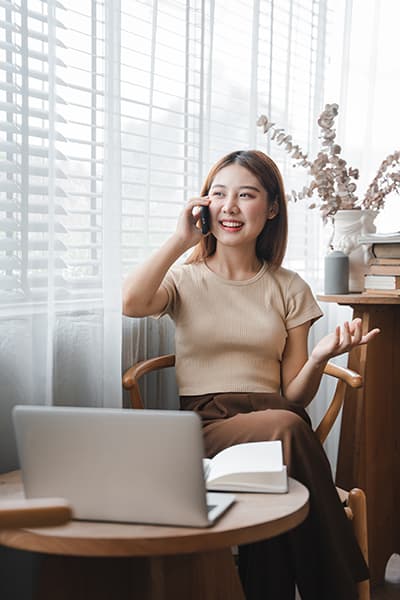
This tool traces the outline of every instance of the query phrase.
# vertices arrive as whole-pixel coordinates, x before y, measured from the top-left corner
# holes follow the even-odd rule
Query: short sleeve
[[[298,274],[295,273],[288,286],[287,293],[287,301],[286,305],[287,309],[286,318],[286,326],[288,330],[310,321],[313,323],[323,315],[321,310],[309,286]]]
[[[167,273],[161,285],[165,288],[168,296],[168,300],[166,305],[163,310],[159,313],[152,315],[153,318],[158,319],[165,315],[169,315],[173,319],[177,303],[177,297],[176,274],[174,268],[171,268]]]

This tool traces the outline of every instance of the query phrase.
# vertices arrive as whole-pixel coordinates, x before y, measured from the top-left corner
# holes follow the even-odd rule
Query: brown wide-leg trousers
[[[221,393],[198,396],[181,396],[181,406],[182,410],[194,410],[202,419],[206,453],[210,458],[226,447],[243,442],[281,439],[283,444],[284,461],[287,466],[289,475],[304,484],[310,492],[310,513],[304,522],[292,531],[271,539],[239,547],[239,571],[247,600],[294,600],[296,583],[303,600],[353,600],[357,598],[356,582],[368,578],[368,570],[343,509],[332,478],[330,464],[320,443],[312,429],[309,418],[304,409],[289,402],[279,394],[257,393]]]

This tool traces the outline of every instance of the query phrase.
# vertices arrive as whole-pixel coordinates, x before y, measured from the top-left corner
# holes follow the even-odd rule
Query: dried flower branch
[[[383,208],[385,201],[385,197],[392,192],[400,193],[400,174],[399,170],[400,158],[400,151],[395,151],[384,159],[381,164],[375,177],[367,189],[362,204],[363,208],[367,208],[377,210]]]
[[[348,166],[345,160],[340,157],[341,147],[335,142],[336,134],[334,123],[339,108],[337,104],[327,104],[318,119],[322,149],[312,162],[298,145],[293,143],[292,136],[285,133],[284,129],[276,127],[265,115],[261,115],[256,124],[263,128],[264,133],[267,134],[287,151],[297,164],[306,168],[311,178],[309,185],[304,187],[300,192],[293,191],[288,195],[288,199],[295,201],[307,198],[311,199],[317,194],[319,198],[319,202],[311,202],[309,208],[319,207],[325,223],[329,216],[333,216],[339,209],[371,209],[378,210],[383,208],[387,194],[394,191],[400,193],[400,152],[396,151],[383,161],[373,181],[368,188],[364,197],[360,202],[355,193],[357,188],[356,181],[360,175],[358,170]]]

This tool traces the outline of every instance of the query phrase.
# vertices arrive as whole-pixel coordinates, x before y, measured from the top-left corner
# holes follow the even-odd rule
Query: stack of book
[[[369,260],[367,272],[364,277],[364,293],[373,295],[390,296],[400,297],[400,232],[395,233],[381,234],[371,234],[360,236],[359,242],[371,245],[371,257]]]

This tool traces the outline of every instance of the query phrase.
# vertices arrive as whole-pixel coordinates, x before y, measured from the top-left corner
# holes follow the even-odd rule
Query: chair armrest
[[[122,381],[125,389],[129,390],[139,378],[146,374],[155,370],[175,366],[175,354],[169,354],[141,361],[135,364],[124,373]]]
[[[129,390],[132,408],[140,409],[144,408],[138,383],[139,378],[146,374],[156,370],[175,366],[175,354],[169,354],[141,361],[137,363],[127,370],[123,375],[122,382],[125,389]]]
[[[323,373],[337,378],[343,381],[348,385],[353,388],[357,388],[362,387],[363,383],[361,375],[356,372],[344,367],[328,362]]]
[[[324,374],[332,376],[339,380],[337,384],[334,396],[324,416],[315,431],[315,432],[321,443],[324,442],[332,428],[343,404],[347,385],[353,388],[362,388],[363,382],[361,375],[347,368],[328,362],[324,370]]]

